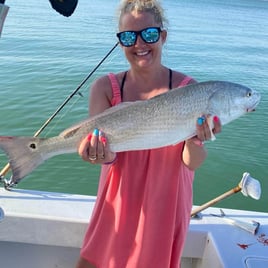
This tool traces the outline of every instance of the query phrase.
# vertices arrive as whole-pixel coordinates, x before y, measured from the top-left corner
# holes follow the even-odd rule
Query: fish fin
[[[81,121],[62,131],[59,135],[59,137],[68,138],[74,135],[75,133],[76,135],[76,132],[80,130],[82,125],[83,125],[87,122],[91,120],[91,118],[86,118],[88,119],[85,119]],[[94,128],[93,126],[92,131]]]
[[[45,160],[39,152],[38,147],[39,149],[39,144],[42,139],[38,138],[28,137],[18,137],[4,136],[0,136],[0,149],[4,150],[8,158],[12,173],[12,182],[16,184],[24,177],[32,171],[38,166]]]
[[[111,114],[113,112],[123,109],[127,109],[129,107],[138,103],[144,102],[144,100],[136,100],[138,101],[128,102],[122,102],[117,105],[111,107],[102,112],[102,113],[90,118],[91,119],[97,118],[97,117],[105,115],[107,112],[107,114]]]
[[[104,111],[100,114],[93,116],[82,121],[66,129],[59,134],[59,136],[64,138],[68,138],[76,134],[76,132],[80,130],[82,125],[84,125],[87,121],[87,123],[91,121],[92,121],[92,126],[89,126],[88,128],[88,132],[90,132],[94,130],[94,128],[97,128],[98,126],[94,124],[96,119],[99,117],[102,117],[106,115],[106,114],[110,114],[111,112],[115,112],[125,107],[128,107],[134,104],[136,102],[123,102],[115,106],[109,108]],[[135,101],[138,102],[142,102],[140,101]]]
[[[81,128],[81,124],[77,125],[75,125],[69,128],[64,130],[64,131],[59,134],[60,137],[67,138],[71,137]]]

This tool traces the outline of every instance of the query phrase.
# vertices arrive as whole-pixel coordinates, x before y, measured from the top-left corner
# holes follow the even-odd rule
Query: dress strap
[[[111,100],[111,105],[114,106],[120,103],[121,103],[121,96],[119,84],[117,80],[116,75],[112,73],[109,73],[108,76],[111,83],[112,90],[113,94],[113,96]]]
[[[126,78],[128,72],[127,70],[124,74],[121,85],[120,90],[121,95],[121,99],[123,99],[123,91]]]
[[[169,90],[173,89],[172,88],[172,71],[173,70],[169,69]]]
[[[122,102],[123,92],[125,82],[127,74],[127,72],[126,70],[123,77],[121,87],[119,84],[115,74],[111,73],[108,74],[109,80],[110,80],[113,94],[113,96],[111,100],[111,105],[114,106]],[[192,79],[191,77],[187,76],[185,76],[183,80],[181,82],[179,86],[182,87],[187,85]],[[169,69],[169,89],[172,89],[172,71],[173,70]]]

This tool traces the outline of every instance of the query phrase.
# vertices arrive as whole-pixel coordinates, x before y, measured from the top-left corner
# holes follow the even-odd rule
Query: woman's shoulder
[[[100,87],[107,88],[111,87],[111,81],[116,80],[119,84],[124,74],[124,72],[119,72],[121,73],[110,73],[100,77],[93,82],[92,87]]]
[[[124,72],[120,72],[122,73],[114,74],[108,74],[100,77],[93,82],[90,88],[90,99],[92,103],[106,102],[107,103],[106,107],[107,106],[112,104],[115,93],[119,91],[119,96],[120,94],[120,85]]]
[[[191,76],[181,72],[174,70],[172,70],[173,76],[173,84],[177,86],[183,85],[194,84],[192,83],[197,83],[197,81]]]

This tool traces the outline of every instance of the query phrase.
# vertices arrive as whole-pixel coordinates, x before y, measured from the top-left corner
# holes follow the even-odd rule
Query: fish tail
[[[7,154],[12,173],[12,183],[16,184],[24,177],[32,171],[38,166],[46,160],[42,155],[38,149],[40,142],[45,139],[30,137],[20,137],[0,136],[0,148]]]

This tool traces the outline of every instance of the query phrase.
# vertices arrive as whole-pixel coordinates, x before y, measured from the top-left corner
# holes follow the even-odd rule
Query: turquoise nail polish
[[[93,135],[98,136],[99,135],[99,131],[96,127],[93,132]]]
[[[205,121],[204,117],[199,117],[197,120],[197,124],[201,126],[204,122]]]

